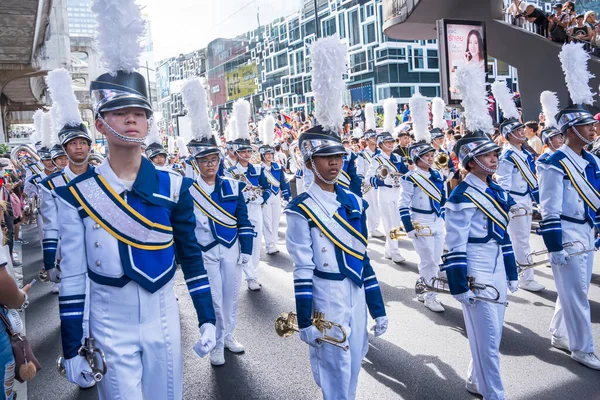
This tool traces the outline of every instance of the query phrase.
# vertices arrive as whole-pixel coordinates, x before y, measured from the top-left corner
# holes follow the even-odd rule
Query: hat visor
[[[151,116],[153,112],[151,106],[145,101],[140,98],[128,98],[126,99],[118,99],[110,101],[103,105],[99,107],[97,111],[100,113],[102,113],[110,111],[114,111],[127,108],[141,108],[146,111],[147,117]]]
[[[328,146],[327,147],[317,150],[313,153],[313,157],[327,156],[338,155],[340,154],[345,155],[347,154],[347,151],[345,147],[341,144],[339,144]]]
[[[214,154],[219,154],[221,153],[219,148],[217,147],[206,147],[206,148],[198,150],[198,151],[193,153],[193,157],[196,158],[201,158]]]
[[[65,146],[71,141],[75,139],[80,138],[84,139],[89,143],[87,144],[91,144],[91,140],[90,136],[80,131],[72,131],[63,137],[61,144],[63,147]]]

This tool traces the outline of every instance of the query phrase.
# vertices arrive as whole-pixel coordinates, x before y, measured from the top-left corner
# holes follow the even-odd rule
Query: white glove
[[[407,237],[413,240],[417,239],[418,238],[418,234],[415,228],[409,232],[407,232]]]
[[[470,306],[474,306],[476,301],[475,297],[476,297],[474,293],[470,290],[467,290],[469,291],[460,294],[454,295],[453,296],[456,300],[463,304]]]
[[[248,191],[244,191],[246,192],[242,192],[245,202],[249,202],[250,197],[254,196],[253,195],[252,192]]]
[[[323,338],[323,334],[313,325],[306,328],[300,329],[299,335],[301,340],[311,346],[316,348],[321,346],[322,342],[316,340],[322,338]]]
[[[208,323],[204,323],[200,328],[200,338],[194,346],[193,348],[196,353],[202,358],[209,354],[211,350],[215,347],[216,343],[216,329],[214,324]]]
[[[253,204],[255,204],[262,205],[264,201],[264,200],[262,196],[256,196],[258,197],[254,200],[250,202]]]
[[[371,331],[373,331],[375,337],[381,336],[383,334],[387,331],[388,325],[388,317],[386,316],[382,316],[375,319],[375,325],[370,328]]]
[[[394,184],[394,179],[390,176],[388,175],[384,180],[384,184],[389,186],[393,186]]]
[[[550,252],[549,255],[550,262],[551,264],[562,265],[566,265],[569,257],[569,254],[563,248],[563,250],[556,252]]]
[[[517,281],[508,281],[508,288],[512,294],[518,291],[519,289],[519,282]]]
[[[84,357],[78,355],[72,358],[64,360],[64,365],[66,373],[66,377],[69,382],[79,385],[82,388],[89,388],[95,385],[95,382],[92,376],[92,371],[88,363]]]
[[[55,267],[47,271],[50,281],[54,283],[59,283],[60,281],[60,272],[57,267]]]
[[[246,267],[250,260],[250,255],[242,253],[240,253],[237,263],[239,265],[243,267]]]

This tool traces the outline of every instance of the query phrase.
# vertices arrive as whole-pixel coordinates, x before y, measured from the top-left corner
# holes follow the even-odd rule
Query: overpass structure
[[[557,92],[562,106],[569,104],[569,97],[558,55],[562,46],[534,33],[504,21],[503,0],[384,0],[384,33],[391,38],[407,40],[437,39],[436,21],[443,18],[482,21],[486,22],[487,38],[487,47],[489,54],[517,68],[524,120],[537,119],[540,109],[539,98],[541,91],[548,90]],[[596,76],[589,84],[596,92],[600,83],[600,60],[592,55],[589,65],[590,72]]]
[[[32,112],[46,104],[46,86],[43,78],[49,70],[60,67],[70,68],[71,60],[66,11],[66,0],[2,0],[0,7],[0,142],[9,142],[8,130],[9,124],[30,123]]]

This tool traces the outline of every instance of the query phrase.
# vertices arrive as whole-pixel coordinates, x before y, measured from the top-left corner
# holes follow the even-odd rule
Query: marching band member
[[[297,195],[301,194],[305,192],[307,188],[306,181],[306,168],[303,166],[301,153],[298,147],[298,141],[296,140],[290,144],[289,148],[290,156],[290,171],[294,173],[295,179],[296,193]]]
[[[508,229],[512,242],[517,262],[525,265],[528,261],[527,255],[531,252],[529,241],[531,229],[533,206],[532,201],[539,203],[539,194],[534,155],[522,147],[527,138],[524,133],[524,126],[519,120],[519,114],[512,95],[505,82],[496,81],[492,85],[492,90],[495,98],[506,119],[499,127],[501,133],[508,143],[501,155],[496,175],[497,182],[508,192],[517,204],[510,213],[510,221]],[[519,288],[533,292],[544,290],[544,286],[534,280],[534,269],[529,269],[520,274],[519,281]]]
[[[370,168],[374,156],[381,153],[377,146],[376,131],[376,124],[374,106],[371,102],[365,105],[365,128],[364,139],[367,145],[363,150],[359,152],[356,162],[357,168],[357,173],[363,182],[363,197],[369,205],[366,212],[367,216],[367,224],[369,233],[373,237],[382,238],[386,236],[378,230],[381,218],[378,201],[377,191],[373,189],[365,178]]]
[[[223,159],[223,163],[224,171],[228,170],[237,164],[238,159],[236,154],[231,143],[234,139],[235,135],[235,120],[236,119],[232,118],[227,125],[225,131],[225,136],[227,140],[225,148],[225,156]]]
[[[398,212],[398,205],[400,182],[400,176],[410,171],[400,156],[392,152],[395,140],[389,132],[393,131],[396,118],[396,111],[397,107],[395,99],[391,98],[384,101],[384,132],[377,135],[377,144],[381,152],[374,156],[367,174],[367,178],[373,188],[377,192],[378,202],[385,231],[386,239],[384,256],[396,263],[400,263],[406,260],[400,253],[397,240],[391,240],[389,232],[400,225],[400,218]],[[387,172],[385,177],[380,173],[382,170]]]
[[[249,128],[248,124],[250,117],[250,105],[246,100],[240,99],[234,103],[233,110],[235,125],[234,133],[237,137],[231,143],[237,158],[237,163],[226,172],[226,176],[245,182],[247,187],[254,189],[243,192],[248,206],[248,213],[250,221],[254,227],[255,237],[253,244],[252,256],[250,262],[245,265],[244,272],[249,290],[256,291],[262,287],[258,280],[258,270],[260,258],[260,249],[262,240],[263,220],[262,207],[268,200],[271,194],[267,179],[260,165],[255,165],[250,162],[252,155],[253,149],[250,143]]]
[[[594,348],[588,292],[593,268],[594,230],[598,223],[598,212],[600,208],[600,160],[583,148],[594,141],[597,122],[583,104],[592,105],[594,95],[588,86],[589,74],[586,67],[589,56],[580,42],[564,45],[559,55],[572,101],[576,106],[564,108],[556,116],[558,126],[565,137],[565,144],[539,164],[541,209],[542,219],[540,230],[548,250],[559,299],[551,326],[553,346],[571,352],[572,359],[592,369],[600,370],[600,361],[594,352]],[[566,250],[569,241],[573,245],[573,250]],[[563,319],[567,335],[561,327]]]
[[[41,146],[41,139],[42,123],[44,112],[42,109],[37,109],[33,115],[34,131],[30,137],[30,141],[34,148],[36,153]],[[25,180],[27,180],[30,176],[38,174],[44,170],[44,166],[41,160],[37,162],[33,160],[29,164],[25,165]]]
[[[468,172],[467,176],[453,191],[446,203],[446,240],[450,251],[444,257],[443,268],[447,273],[451,294],[461,303],[472,356],[468,371],[467,390],[472,393],[479,394],[486,400],[505,400],[504,390],[500,374],[499,352],[505,309],[505,303],[507,286],[514,293],[518,288],[518,278],[514,256],[507,227],[509,221],[508,212],[514,201],[504,189],[492,181],[491,176],[497,168],[499,148],[486,133],[493,130],[492,120],[488,113],[485,86],[485,73],[474,66],[464,65],[457,72],[457,86],[462,94],[468,133],[457,141],[454,150],[463,166]],[[491,286],[483,290],[475,290],[471,288],[470,280]],[[491,301],[496,295],[493,286],[499,296],[498,302]]]
[[[196,238],[202,249],[202,256],[211,286],[211,293],[216,316],[216,344],[210,355],[211,365],[218,366],[225,364],[224,347],[235,353],[244,353],[244,346],[237,341],[233,335],[236,325],[238,299],[243,267],[250,262],[252,252],[253,228],[248,218],[247,206],[243,195],[244,183],[217,175],[221,157],[221,150],[216,138],[212,131],[208,118],[207,94],[199,78],[194,78],[185,85],[182,91],[190,120],[193,138],[188,144],[192,159],[197,165],[200,174],[190,189],[194,202],[194,211],[196,218]]]
[[[444,176],[438,171],[432,168],[435,150],[430,144],[431,139],[427,125],[429,119],[426,98],[419,93],[415,93],[409,101],[413,123],[414,133],[416,142],[409,147],[409,154],[416,168],[402,176],[400,196],[398,202],[400,216],[407,235],[412,241],[419,258],[419,274],[428,283],[438,276],[444,244],[445,231],[442,208],[446,199],[444,188],[445,184]],[[418,296],[418,300],[424,303],[425,307],[435,312],[443,312],[444,308],[438,299],[435,292],[431,291]],[[416,223],[426,227],[422,231],[414,227]]]
[[[345,188],[362,197],[362,180],[357,173],[357,156],[354,152],[347,148],[347,152],[344,157],[344,161],[342,169],[340,172],[340,176],[337,183]]]
[[[289,229],[286,234],[287,249],[294,263],[294,279],[298,325],[301,339],[310,346],[310,360],[314,378],[322,390],[324,399],[354,399],[362,360],[368,351],[367,308],[377,324],[372,328],[377,337],[387,330],[388,323],[379,285],[367,254],[366,203],[358,196],[336,184],[346,151],[338,135],[343,122],[341,92],[344,86],[342,75],[346,70],[346,51],[338,36],[334,35],[319,40],[311,46],[313,88],[315,92],[316,116],[321,125],[310,129],[301,134],[299,141],[306,167],[314,173],[315,179],[307,192],[294,198],[285,209]],[[347,340],[342,346],[348,346],[348,352],[336,346],[318,341],[324,335],[312,323],[311,316],[314,311],[324,312],[324,318],[340,324],[348,334]],[[328,331],[327,335],[336,335],[336,331]],[[330,93],[340,93],[339,99]],[[330,76],[332,69],[337,76]]]
[[[564,143],[564,138],[562,132],[557,127],[557,123],[555,117],[559,111],[559,101],[555,92],[545,91],[541,93],[540,97],[545,123],[545,127],[541,132],[542,143],[547,147],[535,162],[539,164],[559,149]]]
[[[157,167],[167,167],[167,161],[168,153],[161,144],[162,140],[160,138],[156,121],[152,120],[151,125],[150,132],[146,140],[146,148],[144,152],[148,160],[149,160]]]
[[[70,181],[67,186],[56,188],[59,226],[63,251],[61,283],[59,302],[65,371],[68,380],[82,386],[91,385],[90,368],[85,358],[77,353],[84,337],[82,322],[86,297],[86,275],[89,279],[89,333],[106,357],[107,373],[97,385],[100,399],[134,398],[139,399],[182,399],[183,374],[179,309],[173,289],[175,271],[174,246],[178,252],[182,271],[196,311],[200,328],[200,338],[193,349],[202,357],[208,354],[215,345],[215,317],[207,274],[202,262],[201,246],[193,239],[196,226],[193,200],[189,188],[193,182],[174,172],[155,168],[152,163],[141,155],[141,146],[150,129],[148,119],[152,117],[152,109],[146,93],[147,86],[143,75],[132,71],[138,67],[139,35],[145,30],[140,8],[132,0],[116,2],[97,0],[94,5],[99,27],[99,48],[109,71],[91,82],[91,86],[96,128],[107,139],[109,156],[102,164]]]
[[[259,132],[263,133],[262,140],[263,144],[259,149],[262,162],[261,169],[267,180],[270,193],[268,200],[266,200],[262,209],[263,215],[263,233],[266,245],[266,251],[269,255],[278,253],[279,251],[276,244],[278,239],[278,231],[281,214],[282,197],[288,203],[290,199],[290,193],[289,186],[284,173],[283,166],[273,161],[275,154],[275,150],[272,146],[274,138],[275,120],[272,116],[266,116],[264,120],[259,123]]]

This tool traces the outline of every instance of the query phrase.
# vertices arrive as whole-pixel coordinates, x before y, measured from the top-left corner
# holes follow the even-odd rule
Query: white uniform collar
[[[240,171],[242,173],[246,173],[248,169],[248,167],[243,167],[241,163],[238,162],[235,166],[238,171]]]
[[[70,165],[67,165],[63,170],[63,172],[67,177],[70,181],[71,180],[75,179],[78,175],[77,175],[70,169]]]
[[[421,167],[416,167],[414,171],[416,172],[414,173],[418,173],[423,176],[427,178],[430,178],[431,174],[431,169],[428,171],[426,171],[420,168]]]
[[[307,191],[311,198],[316,201],[327,214],[331,217],[337,210],[341,204],[337,200],[337,194],[334,192],[327,192],[321,189],[317,184],[313,182]]]
[[[127,190],[127,188],[123,182],[114,172],[111,167],[109,163],[109,159],[107,156],[99,166],[95,167],[96,173],[103,176],[107,182],[110,187],[118,194],[120,194]]]
[[[570,147],[565,144],[563,144],[559,149],[559,151],[563,152],[581,171],[585,170],[586,166],[588,165],[588,161],[585,160],[582,156],[575,153]]]
[[[483,181],[479,178],[471,173],[468,173],[464,180],[467,183],[472,186],[481,191],[484,191],[489,187],[487,183]]]
[[[200,186],[206,193],[210,194],[214,191],[215,185],[210,185],[205,182],[201,176],[200,174],[197,179],[197,182]]]
[[[522,149],[522,147],[518,148],[515,146],[511,144],[509,144],[509,149],[510,149],[514,152],[518,154],[519,156],[524,157],[525,157],[525,155]]]

